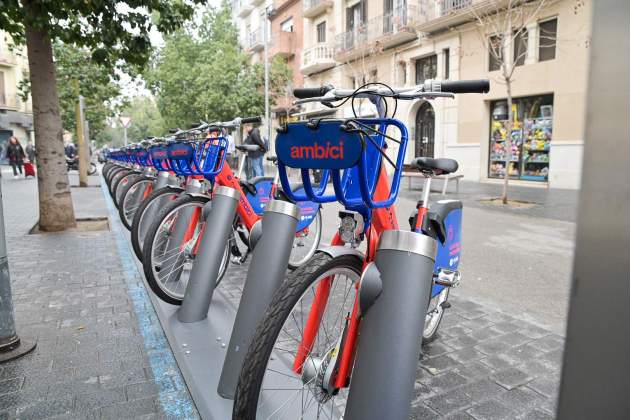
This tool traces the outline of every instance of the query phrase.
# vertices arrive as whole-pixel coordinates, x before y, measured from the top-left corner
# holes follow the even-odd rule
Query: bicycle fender
[[[332,246],[327,246],[318,248],[318,252],[323,252],[334,258],[344,255],[353,255],[362,261],[364,261],[365,257],[363,253],[359,250],[344,246],[338,245],[334,245]]]
[[[358,316],[361,317],[365,315],[369,309],[381,294],[383,286],[380,272],[373,261],[366,266],[366,267],[362,274],[359,285],[358,293],[359,301],[359,305]]]

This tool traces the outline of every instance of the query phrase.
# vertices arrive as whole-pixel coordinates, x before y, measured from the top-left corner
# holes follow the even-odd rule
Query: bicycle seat
[[[239,183],[242,189],[249,193],[253,195],[256,195],[256,188],[254,184],[248,181],[244,180],[239,180]]]
[[[436,175],[440,175],[452,173],[456,172],[458,168],[458,163],[456,160],[445,158],[437,158],[437,159],[426,157],[417,157],[412,161],[412,165],[416,167],[421,171],[426,171],[428,170],[435,173]]]
[[[277,156],[267,156],[266,159],[267,160],[273,163],[276,163],[277,161]]]

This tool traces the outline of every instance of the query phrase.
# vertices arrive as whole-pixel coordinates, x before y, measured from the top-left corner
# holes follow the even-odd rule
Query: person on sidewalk
[[[18,168],[20,174],[23,174],[23,170],[22,167],[25,156],[25,153],[21,145],[18,140],[15,136],[11,136],[9,140],[9,144],[7,148],[7,158],[8,158],[13,170],[14,178],[18,179]]]
[[[264,176],[263,157],[266,152],[266,148],[260,133],[259,129],[251,124],[247,124],[245,127],[245,132],[248,133],[243,145],[258,146],[254,148],[248,148],[247,152],[247,156],[251,170],[251,178],[259,176]]]
[[[29,161],[34,164],[35,163],[36,151],[35,147],[32,140],[29,140],[25,149],[25,151]]]
[[[226,160],[228,164],[229,164],[233,171],[236,171],[238,166],[238,161],[236,156],[235,141],[233,137],[226,128],[222,128],[222,136],[226,139],[228,143],[227,148],[227,153]]]

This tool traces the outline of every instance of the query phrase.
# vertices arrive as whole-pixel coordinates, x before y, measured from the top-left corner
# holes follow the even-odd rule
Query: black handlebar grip
[[[242,118],[241,120],[241,124],[256,123],[260,123],[262,120],[260,116],[255,116],[257,117],[250,117]]]
[[[489,80],[485,79],[478,80],[471,80],[449,81],[445,81],[441,82],[441,92],[460,93],[487,93],[490,87]]]
[[[293,94],[296,98],[301,99],[311,98],[324,96],[327,92],[333,89],[333,87],[329,85],[324,85],[324,86],[313,88],[297,88],[293,90]]]
[[[200,122],[193,122],[195,123],[191,123],[189,127],[190,129],[194,129],[197,128],[203,124]]]
[[[171,134],[174,134],[178,132],[179,131],[181,131],[177,128],[170,128],[169,130],[168,128],[168,132]]]

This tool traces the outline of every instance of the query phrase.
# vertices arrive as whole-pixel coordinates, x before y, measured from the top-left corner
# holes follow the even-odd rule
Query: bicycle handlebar
[[[489,80],[485,79],[486,80],[469,80],[451,81],[447,81],[439,82],[439,87],[441,92],[460,93],[487,93],[490,88]],[[432,83],[437,84],[436,81]]]
[[[257,116],[253,117],[249,117],[241,118],[240,124],[256,123],[261,123],[262,119],[260,116]]]
[[[296,98],[303,99],[324,96],[329,91],[334,89],[334,87],[330,85],[324,85],[324,86],[312,88],[297,88],[293,90],[293,94]]]

